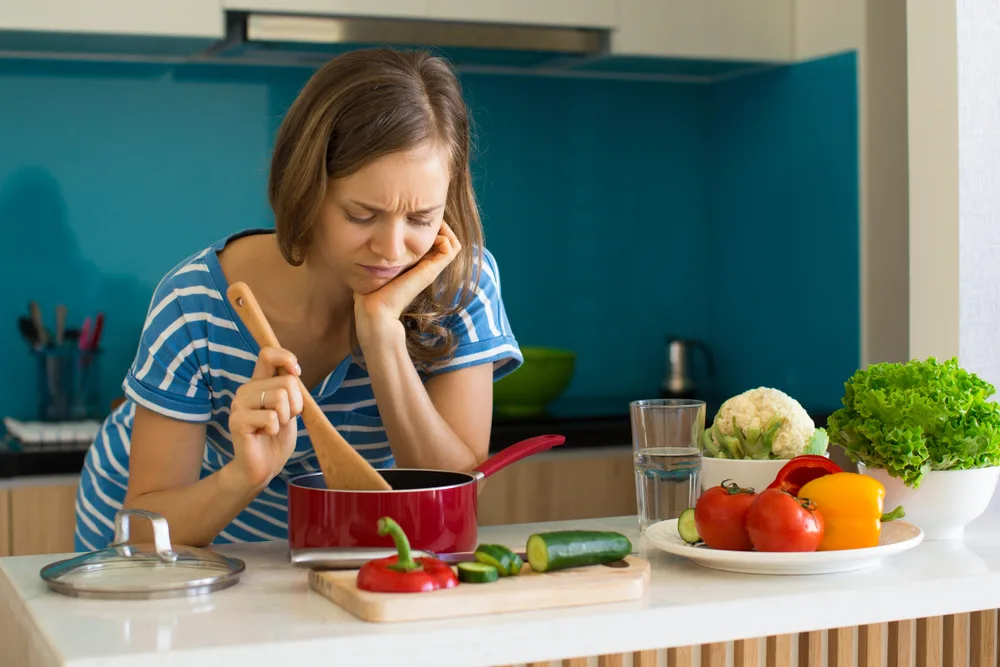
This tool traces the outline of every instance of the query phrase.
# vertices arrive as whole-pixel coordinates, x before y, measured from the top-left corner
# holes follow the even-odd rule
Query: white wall
[[[965,367],[1000,388],[1000,216],[1000,57],[1000,5],[976,0],[939,0],[908,3],[908,52],[910,183],[910,336],[912,356],[945,358],[956,355]]]
[[[861,350],[862,366],[883,361],[902,362],[909,357],[909,273],[908,240],[909,208],[907,126],[907,81],[906,0],[868,0],[865,4],[864,34],[859,52],[859,94],[861,238],[861,313],[862,331]]]
[[[957,0],[958,187],[959,300],[959,352],[962,365],[1000,388],[1000,243],[1000,4],[981,0]]]
[[[931,2],[907,2],[908,149],[909,153],[909,283],[909,355],[917,359],[932,356],[947,358],[959,354],[959,186],[956,9],[956,0],[935,0]]]

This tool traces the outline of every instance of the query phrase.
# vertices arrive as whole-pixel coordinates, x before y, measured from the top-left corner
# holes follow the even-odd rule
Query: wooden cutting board
[[[325,571],[311,570],[309,574],[310,588],[363,620],[374,622],[412,621],[587,605],[635,600],[643,597],[650,578],[650,563],[644,559],[628,556],[625,560],[626,566],[592,566],[538,574],[526,562],[519,574],[486,584],[460,584],[454,588],[426,593],[376,593],[357,589],[356,584],[357,570]]]

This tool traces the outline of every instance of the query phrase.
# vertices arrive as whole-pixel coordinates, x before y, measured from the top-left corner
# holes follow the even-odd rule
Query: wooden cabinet
[[[220,39],[224,36],[222,11],[218,0],[13,0],[0,2],[0,31],[63,32],[141,36],[194,37]]]
[[[222,0],[222,8],[250,11],[296,13],[320,15],[327,15],[408,18],[426,18],[428,11],[428,0]]]
[[[615,55],[769,62],[799,61],[859,48],[864,34],[865,0],[682,0],[619,0],[619,26],[612,38],[612,50]]]
[[[601,28],[612,28],[617,25],[619,0],[507,0],[501,3],[494,0],[428,0],[428,14],[430,18],[446,20],[558,26],[562,27]]]
[[[613,51],[620,55],[649,56],[743,60],[789,60],[792,56],[793,34],[793,0],[620,0],[620,27],[613,38]]]
[[[75,500],[78,478],[71,477],[38,480],[26,479],[16,479],[9,487],[0,489],[0,556],[15,556],[37,554],[66,553],[74,551],[75,510]]]
[[[610,30],[612,55],[768,62],[789,62],[858,47],[863,33],[865,0],[630,0],[509,0],[505,3],[494,0],[141,0],[33,0],[0,2],[0,47],[6,46],[8,39],[28,36],[28,48],[44,33],[51,36],[88,35],[135,38],[140,42],[177,42],[176,48],[192,52],[225,37],[225,10],[277,13],[498,23]],[[76,42],[69,40],[62,46],[72,51]],[[61,42],[56,39],[49,50],[59,50]],[[157,47],[131,45],[140,51]]]
[[[491,525],[632,515],[637,513],[632,452],[629,446],[585,449],[546,453],[530,457],[506,468],[486,480],[480,495],[478,513],[480,525]]]
[[[9,489],[0,489],[0,557],[10,556],[10,516],[9,493]]]

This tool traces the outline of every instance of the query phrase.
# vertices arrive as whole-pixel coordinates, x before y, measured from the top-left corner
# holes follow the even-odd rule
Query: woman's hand
[[[370,334],[388,326],[400,327],[399,320],[403,312],[416,297],[433,282],[448,265],[455,259],[462,247],[460,242],[445,220],[430,250],[418,263],[374,292],[363,295],[355,293],[354,297],[356,325],[359,337],[363,342]]]
[[[281,471],[295,447],[297,434],[296,418],[303,410],[303,399],[298,376],[301,372],[294,356],[285,349],[266,347],[261,350],[251,379],[238,389],[232,402],[229,423],[234,449],[233,467],[249,485],[256,487],[265,485]],[[279,376],[275,375],[280,367],[290,374]]]

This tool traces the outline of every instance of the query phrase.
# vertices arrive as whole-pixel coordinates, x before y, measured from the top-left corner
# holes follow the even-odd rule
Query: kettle
[[[710,377],[714,377],[714,359],[707,345],[700,340],[669,337],[666,344],[666,373],[661,388],[661,398],[690,398],[696,395],[699,388],[691,375],[691,356],[692,350],[698,350],[703,356]]]

